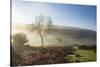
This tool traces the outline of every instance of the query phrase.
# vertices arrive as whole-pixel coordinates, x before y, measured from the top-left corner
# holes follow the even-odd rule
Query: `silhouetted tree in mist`
[[[51,18],[43,15],[39,15],[41,16],[36,16],[35,19],[35,29],[39,35],[41,39],[41,47],[44,47],[44,39],[48,36],[46,35],[50,34],[52,25],[52,21]],[[33,25],[33,27],[34,27],[34,26]]]

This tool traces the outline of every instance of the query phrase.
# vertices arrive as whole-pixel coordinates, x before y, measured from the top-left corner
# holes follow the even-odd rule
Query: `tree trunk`
[[[43,49],[44,45],[44,37],[43,39],[42,35],[40,35],[41,41],[41,46]]]
[[[43,37],[42,39],[41,37],[41,43],[42,49],[44,46]]]

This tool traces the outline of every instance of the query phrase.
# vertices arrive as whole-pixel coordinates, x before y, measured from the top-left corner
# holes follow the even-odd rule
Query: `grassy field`
[[[76,52],[81,56],[76,58],[78,59],[82,62],[95,61],[96,61],[96,52],[93,50],[88,50],[80,49]]]
[[[66,62],[70,63],[79,62],[87,62],[96,61],[96,51],[92,50],[94,49],[90,50],[82,49],[77,49],[77,50],[72,53],[74,54],[68,54],[70,55],[66,54],[67,55],[63,58],[67,61]]]

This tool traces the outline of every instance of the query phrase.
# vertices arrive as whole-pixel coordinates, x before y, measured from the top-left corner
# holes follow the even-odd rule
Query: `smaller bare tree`
[[[52,21],[50,17],[45,17],[47,16],[39,15],[41,16],[36,16],[35,21],[35,29],[39,35],[41,39],[41,46],[44,47],[44,39],[48,36],[46,35],[50,34],[52,25]]]

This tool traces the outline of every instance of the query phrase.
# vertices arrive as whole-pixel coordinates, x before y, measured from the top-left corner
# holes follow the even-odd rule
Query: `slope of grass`
[[[76,58],[80,60],[78,61],[85,62],[92,61],[96,61],[96,52],[92,50],[89,50],[79,49],[77,52],[80,56]]]

